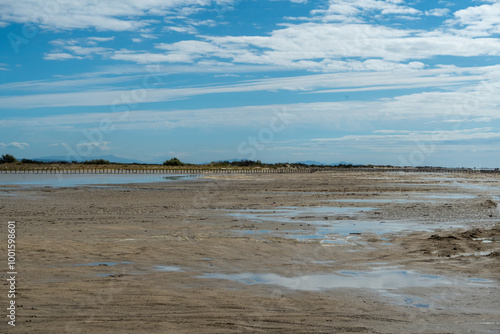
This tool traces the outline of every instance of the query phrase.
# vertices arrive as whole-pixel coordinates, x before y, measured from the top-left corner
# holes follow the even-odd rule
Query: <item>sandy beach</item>
[[[500,211],[500,176],[495,174],[352,173],[318,172],[309,174],[216,175],[165,182],[103,186],[46,187],[0,186],[1,237],[2,263],[6,264],[7,221],[16,221],[17,281],[16,326],[8,331],[14,333],[498,333],[500,329]],[[6,270],[2,270],[2,296],[7,295]],[[3,316],[0,332],[6,332],[7,318]],[[2,297],[4,313],[8,302]]]

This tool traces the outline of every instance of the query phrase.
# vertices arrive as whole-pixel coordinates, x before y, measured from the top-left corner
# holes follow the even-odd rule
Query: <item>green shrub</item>
[[[175,158],[169,159],[171,160],[166,160],[163,164],[163,165],[170,166],[183,166],[186,164],[182,162],[179,159],[174,157]]]
[[[2,158],[0,159],[0,163],[13,163],[17,162],[17,160],[13,155],[9,154],[2,155]]]
[[[93,159],[93,160],[82,162],[85,164],[110,164],[110,161],[103,159]]]

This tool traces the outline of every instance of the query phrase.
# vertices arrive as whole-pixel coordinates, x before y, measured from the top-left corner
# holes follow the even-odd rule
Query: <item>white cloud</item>
[[[77,56],[62,52],[55,52],[57,53],[52,53],[46,54],[43,58],[43,59],[48,60],[59,60],[78,59],[83,59],[83,57],[81,57]]]
[[[111,37],[87,37],[86,39],[88,44],[91,45],[96,45],[99,43],[107,42],[112,41],[113,41],[115,37],[113,36]]]
[[[247,106],[190,110],[159,111],[155,110],[133,110],[125,112],[91,113],[60,115],[31,118],[13,118],[0,120],[0,127],[9,128],[38,129],[68,131],[89,127],[94,127],[102,120],[110,120],[114,128],[120,130],[136,130],[167,129],[187,127],[195,128],[216,127],[257,127],[266,126],[274,113],[284,111],[297,126],[306,126],[311,128],[347,131],[373,129],[373,122],[404,122],[405,126],[417,122],[426,124],[433,129],[441,127],[458,129],[469,121],[482,122],[500,119],[500,85],[496,82],[485,82],[451,92],[427,92],[369,101],[357,101],[327,102]],[[409,131],[399,132],[389,132],[385,130],[377,133],[387,135],[404,135]],[[328,81],[327,76],[315,79]],[[368,81],[377,78],[364,78]],[[310,81],[316,81],[312,75]],[[363,80],[359,78],[352,81]]]
[[[20,142],[11,142],[11,143],[4,144],[6,143],[0,143],[0,147],[5,148],[11,148],[24,149],[30,145],[28,143]]]
[[[158,43],[155,48],[168,51],[167,53],[121,49],[117,50],[95,46],[99,42],[109,41],[112,37],[91,37],[86,39],[58,40],[51,42],[57,48],[47,55],[44,59],[56,59],[89,58],[97,55],[105,58],[142,64],[153,63],[187,63],[202,62],[209,65],[206,61],[225,62],[229,64],[245,64],[279,66],[283,68],[333,72],[366,70],[379,71],[398,66],[398,62],[429,59],[438,56],[454,56],[463,57],[500,55],[500,38],[473,38],[500,31],[496,24],[500,22],[500,4],[486,5],[464,9],[455,13],[455,19],[447,21],[448,27],[460,25],[465,29],[416,30],[367,23],[364,17],[372,17],[374,11],[380,15],[412,15],[415,19],[423,13],[408,6],[403,1],[359,0],[330,0],[328,8],[312,11],[312,18],[322,18],[320,22],[311,22],[284,25],[267,35],[255,36],[214,36],[200,35],[191,40],[185,40],[174,43]],[[126,12],[131,10],[138,15],[165,10],[175,5],[175,0],[167,1],[164,8],[155,0],[148,4],[149,11],[145,10],[147,4],[138,4],[132,0],[128,0],[125,5],[116,10]],[[181,25],[170,22],[163,30],[192,34],[196,33],[195,26],[216,24],[213,20],[197,21],[187,18]],[[436,16],[447,15],[448,8],[435,8],[424,13]],[[144,28],[140,34],[142,38],[153,39],[159,37]],[[330,15],[343,16],[342,23],[325,22]],[[150,26],[154,20],[141,20],[140,24]],[[107,5],[102,15],[114,13]],[[135,37],[132,42],[138,43],[143,40]],[[204,1],[200,6],[209,6]]]
[[[425,12],[426,15],[429,16],[435,16],[440,17],[449,15],[450,11],[450,9],[446,8],[436,8]]]
[[[140,37],[147,39],[157,39],[158,37],[156,35],[152,34],[143,33],[139,35],[142,36]]]
[[[53,79],[21,82],[2,84],[0,86],[0,90],[5,91],[21,91],[25,95],[27,90],[31,92],[40,91],[68,91],[90,89],[94,89],[105,86],[106,87],[112,86],[119,83],[126,83],[138,77],[134,75],[130,76],[125,75],[117,77],[98,77],[81,75],[81,77],[75,78],[59,78],[56,80]],[[142,74],[141,77],[142,77],[147,74]]]
[[[392,145],[399,144],[406,142],[413,143],[441,143],[462,141],[483,140],[489,140],[493,139],[500,140],[500,133],[491,128],[475,128],[473,129],[449,130],[415,131],[395,131],[391,134],[390,130],[383,134],[351,135],[333,138],[321,138],[311,139],[311,141],[321,143],[329,143],[340,142],[355,143],[359,145],[363,143],[377,144],[379,145],[383,143]]]
[[[110,48],[95,46],[99,43],[106,42],[114,40],[114,37],[90,37],[86,38],[64,40],[62,39],[54,40],[50,42],[56,48],[44,57],[45,60],[56,60],[79,59],[91,58],[95,55],[105,56],[111,52]]]
[[[240,82],[227,85],[211,85],[204,87],[199,87],[168,89],[162,88],[148,89],[146,95],[141,98],[140,103],[167,101],[186,98],[206,94],[212,94],[283,90],[312,92],[316,90],[333,89],[347,91],[388,89],[386,86],[398,86],[398,88],[406,88],[426,87],[435,89],[440,88],[449,88],[456,84],[473,84],[483,80],[495,80],[499,75],[499,67],[485,67],[483,68],[451,68],[420,70],[409,70],[367,73],[366,72],[352,73],[348,76],[336,73],[308,75],[294,77],[274,78]],[[123,98],[137,95],[136,90],[93,90],[71,93],[42,94],[18,96],[0,96],[0,104],[6,108],[27,108],[73,106],[119,105],[119,103],[127,103]]]
[[[215,27],[217,24],[217,22],[211,19],[204,20],[198,21],[191,19],[187,19],[189,20],[184,21],[190,25],[197,26],[204,26]],[[221,24],[225,24],[224,22]]]
[[[94,54],[101,54],[101,55],[109,51],[109,49],[108,48],[98,47],[91,47],[71,46],[67,46],[65,49],[70,51],[77,55],[84,56],[88,56]]]
[[[230,6],[233,1],[189,0],[110,0],[104,1],[82,0],[54,1],[32,0],[4,1],[0,15],[0,22],[29,23],[35,23],[46,29],[64,30],[93,28],[100,31],[127,31],[138,30],[151,26],[151,21],[148,22],[147,17],[162,17],[166,15],[177,13],[188,15],[204,10],[210,9],[211,5],[215,3],[219,6]]]
[[[464,57],[489,55],[494,56],[500,55],[500,39],[492,38],[474,38],[438,31],[403,30],[389,27],[361,24],[303,23],[302,24],[288,25],[284,28],[275,30],[268,36],[200,36],[203,40],[186,40],[170,44],[166,43],[156,44],[157,48],[169,51],[169,57],[164,61],[169,61],[177,53],[180,62],[184,58],[188,62],[214,58],[239,64],[273,65],[292,68],[322,71],[340,71],[364,69],[369,65],[384,64],[380,60],[387,62],[398,62],[427,59],[439,56],[455,56]],[[362,66],[360,60],[371,60]],[[377,70],[375,65],[372,70]]]
[[[26,96],[27,92],[34,93],[38,91],[65,92],[63,91],[84,91],[88,89],[99,90],[106,89],[116,89],[120,85],[133,85],[135,80],[144,78],[153,75],[160,78],[169,75],[187,73],[219,73],[229,75],[236,73],[276,71],[276,68],[263,66],[258,67],[245,65],[236,66],[229,64],[221,63],[217,65],[206,66],[202,64],[184,65],[160,65],[156,64],[150,65],[114,65],[100,68],[98,72],[86,72],[69,75],[54,75],[54,77],[44,80],[25,81],[0,84],[0,91],[4,92],[4,95],[16,95],[11,92],[19,92]]]
[[[80,151],[88,151],[92,150],[96,148],[102,151],[108,151],[112,148],[109,147],[110,142],[102,141],[98,142],[85,142],[76,144],[77,149]]]
[[[87,40],[98,42],[106,42],[114,40],[116,38],[113,36],[111,37],[87,37]]]
[[[192,62],[192,57],[187,54],[162,54],[145,52],[123,51],[115,51],[110,57],[111,59],[118,60],[130,61],[141,64],[156,63],[164,63],[162,62],[175,63],[180,62],[184,63],[188,63]]]
[[[418,15],[422,13],[418,10],[404,5],[402,1],[362,0],[330,0],[327,9],[312,10],[311,15],[319,15],[321,20],[330,22],[334,21],[341,22],[364,22],[363,16],[365,15],[370,19],[377,19],[377,15]]]
[[[457,25],[464,28],[454,30],[455,33],[466,36],[478,37],[489,36],[496,34],[500,34],[500,3],[497,2],[490,5],[483,5],[474,7],[470,7],[458,11],[454,13],[454,19],[447,21],[448,25]]]
[[[195,35],[197,32],[196,28],[189,26],[169,26],[164,28],[166,29],[164,30],[177,32],[179,33],[192,34]]]
[[[370,87],[374,90],[385,89],[389,85],[412,88],[418,87],[441,88],[447,88],[455,84],[475,83],[487,79],[489,75],[498,74],[499,67],[485,67],[483,68],[451,68],[420,70],[411,69],[409,70],[367,73],[363,72],[354,72],[347,76],[335,73],[307,75],[294,77],[274,78],[240,82],[227,85],[212,85],[204,87],[200,87],[169,89],[162,88],[148,89],[146,94],[139,102],[144,103],[166,101],[206,94],[213,94],[280,90],[299,91],[310,91],[326,89],[344,89],[349,92]],[[114,105],[123,100],[123,96],[134,96],[138,94],[135,90],[93,90],[71,93],[42,94],[18,96],[0,96],[0,104],[5,108],[27,108],[73,106],[85,106]],[[147,60],[148,55],[122,54],[122,56],[138,57],[143,55]]]
[[[5,27],[9,25],[7,22],[0,21],[0,28],[1,28]]]

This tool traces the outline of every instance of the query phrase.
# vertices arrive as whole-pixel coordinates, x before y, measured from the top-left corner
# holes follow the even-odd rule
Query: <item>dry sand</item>
[[[500,333],[499,275],[500,271],[500,214],[496,203],[500,194],[500,178],[497,174],[319,173],[310,174],[224,175],[181,181],[102,187],[34,188],[0,187],[1,238],[2,267],[6,267],[6,227],[8,219],[17,221],[17,326],[9,327],[5,315],[0,327],[2,333],[370,333]],[[7,306],[5,282],[1,292],[2,310]],[[327,277],[326,287],[318,288],[316,279]],[[316,207],[357,207],[361,209],[320,209]],[[432,283],[428,287],[412,283],[414,279]],[[275,279],[274,284],[263,284],[257,279]],[[243,282],[225,279],[235,273]],[[288,217],[279,218],[275,210]],[[335,233],[337,225],[345,228]],[[344,287],[352,283],[360,286]]]

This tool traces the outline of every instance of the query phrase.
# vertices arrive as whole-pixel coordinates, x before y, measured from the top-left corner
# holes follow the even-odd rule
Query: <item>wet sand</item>
[[[497,204],[500,194],[500,175],[490,174],[329,173],[306,174],[216,175],[197,179],[106,187],[0,187],[0,210],[3,221],[1,251],[6,255],[6,227],[8,219],[17,221],[18,281],[16,328],[7,328],[5,315],[0,331],[18,333],[416,333],[495,333],[500,331],[499,275],[500,271],[500,214]],[[1,294],[6,296],[7,286],[4,282]]]

